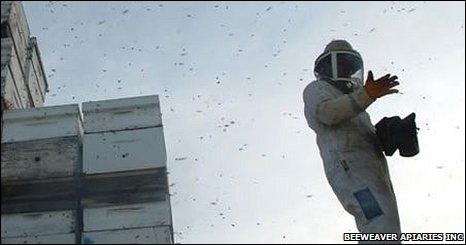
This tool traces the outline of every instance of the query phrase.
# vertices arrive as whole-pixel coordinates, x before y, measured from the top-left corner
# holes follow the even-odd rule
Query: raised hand
[[[374,100],[389,94],[397,93],[400,92],[396,89],[391,89],[394,87],[400,84],[397,80],[399,78],[396,76],[391,76],[390,74],[386,74],[386,75],[376,80],[374,80],[372,71],[368,71],[368,77],[364,86],[364,88],[369,97]]]

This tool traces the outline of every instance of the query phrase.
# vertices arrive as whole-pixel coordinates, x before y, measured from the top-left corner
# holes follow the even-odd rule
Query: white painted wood
[[[36,38],[32,37],[31,36],[29,44],[28,57],[26,61],[26,67],[25,71],[26,79],[26,84],[28,84],[32,100],[34,107],[39,107],[43,105],[45,99],[45,95],[48,88],[48,85],[46,79],[45,72],[43,68],[38,47]]]
[[[31,106],[31,102],[29,98],[29,92],[27,87],[25,83],[24,75],[20,66],[21,64],[19,59],[20,59],[18,55],[13,55],[10,60],[9,64],[9,68],[11,69],[14,80],[14,85],[12,84],[9,86],[15,86],[15,90],[16,89],[23,106],[22,108],[30,108]]]
[[[14,1],[1,1],[1,22],[7,21],[9,19],[9,15],[11,11],[12,3]]]
[[[169,201],[161,201],[159,202],[154,202],[123,205],[102,207],[84,208],[83,213],[83,225],[84,223],[83,231],[94,231],[105,230],[120,229],[144,227],[166,225],[171,225],[171,213]]]
[[[87,208],[140,203],[162,201],[166,201],[169,197],[168,185],[166,168],[157,168],[138,171],[129,171],[89,175],[85,175],[82,181],[83,189],[83,196],[81,200],[81,205]]]
[[[17,99],[20,100],[19,106],[14,108],[27,108],[31,107],[31,102],[29,99],[29,94],[27,86],[26,86],[22,70],[21,64],[19,60],[19,56],[14,47],[13,40],[12,38],[2,38],[2,77],[2,81],[6,94],[4,95],[11,97],[17,96]],[[13,95],[9,94],[13,92]],[[8,72],[10,73],[8,77]]]
[[[11,58],[11,57],[15,55],[13,40],[12,38],[8,37],[2,37],[1,40],[1,62],[2,66],[7,63],[8,63]]]
[[[23,7],[21,1],[11,1],[13,2],[2,4],[2,27],[4,24],[7,28],[7,36],[8,36],[14,39],[14,43],[15,49],[18,54],[20,68],[23,72],[25,63],[30,33],[27,21]],[[3,11],[4,7],[6,11]]]
[[[13,5],[17,8],[18,18],[19,16],[18,25],[19,26],[21,32],[26,38],[29,38],[30,34],[30,31],[29,26],[27,21],[27,17],[23,6],[22,1],[15,1],[17,5]],[[27,39],[24,41],[28,42],[28,40]]]
[[[17,26],[8,22],[8,23],[3,24],[7,27],[7,36],[4,38],[2,38],[2,44],[7,38],[12,40],[12,46],[11,46],[13,51],[11,55],[16,57],[18,66],[17,68],[14,68],[19,70],[22,77],[24,77],[24,64],[26,59],[27,53],[27,43],[20,41],[21,37],[20,32]]]
[[[32,104],[36,107],[41,107],[43,104],[45,100],[45,91],[42,91],[42,89],[39,84],[40,84],[40,79],[41,78],[37,77],[36,72],[34,68],[32,60],[26,60],[27,64],[26,72],[27,82],[29,89],[32,101]]]
[[[77,136],[82,135],[82,122],[78,104],[66,105],[24,109],[18,109],[5,111],[3,116],[4,130],[2,136],[2,143],[7,142],[14,142],[48,138],[67,136]]]
[[[29,36],[30,34],[29,27],[27,22],[27,18],[24,11],[21,1],[1,1],[1,22],[8,21],[13,21],[12,19],[16,20],[19,24],[18,25],[22,27],[22,31],[27,35]]]
[[[20,181],[62,177],[71,177],[80,172],[81,151],[80,147],[81,141],[76,135],[69,137],[59,137],[29,141],[13,142],[2,144],[1,151],[1,179],[2,183],[11,181],[22,180]]]
[[[3,238],[25,236],[32,236],[56,234],[73,232],[75,229],[75,216],[73,211],[55,211],[51,212],[20,213],[16,214],[1,214],[1,237]]]
[[[66,234],[59,234],[40,236],[17,237],[11,238],[3,238],[2,236],[1,243],[4,244],[75,244],[75,234],[73,233],[70,233]]]
[[[163,127],[152,127],[154,128],[137,129],[124,131],[84,134],[83,143],[83,163],[84,167],[83,172],[86,174],[91,174],[122,171],[164,167],[166,166],[166,152],[163,131]]]
[[[118,99],[90,102],[82,103],[82,108],[84,116],[84,129],[86,133],[131,129],[149,127],[161,126],[162,123],[159,100],[157,95],[152,95],[150,96],[146,96]]]
[[[166,226],[161,226],[159,227],[153,227],[134,229],[114,230],[95,232],[84,232],[82,239],[82,244],[93,244],[91,243],[100,244],[173,244],[170,228]]]
[[[2,99],[4,100],[6,108],[8,109],[23,108],[23,105],[19,95],[14,85],[15,84],[12,71],[9,65],[5,65],[1,71],[1,89]]]

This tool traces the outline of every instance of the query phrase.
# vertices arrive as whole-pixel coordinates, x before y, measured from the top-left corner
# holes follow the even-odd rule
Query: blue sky
[[[464,2],[148,2],[23,2],[32,34],[37,37],[50,88],[45,105],[55,105],[142,95],[160,94],[169,167],[176,243],[244,243],[341,242],[341,232],[357,232],[353,218],[342,209],[326,180],[313,133],[307,126],[303,113],[302,90],[313,78],[313,62],[329,41],[335,38],[347,39],[363,56],[366,70],[373,70],[376,77],[389,72],[399,76],[401,93],[380,99],[368,109],[374,124],[385,116],[404,116],[416,111],[421,153],[413,158],[389,157],[388,161],[400,211],[403,232],[464,232],[465,216],[464,88],[465,76]]]

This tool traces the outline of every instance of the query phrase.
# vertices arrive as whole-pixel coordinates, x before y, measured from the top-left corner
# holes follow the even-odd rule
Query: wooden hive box
[[[92,175],[86,175],[82,182],[82,197],[81,204],[86,208],[101,207],[119,205],[126,205],[138,203],[165,201],[169,201],[168,182],[166,170],[163,168],[157,169],[134,171],[128,171],[116,173],[112,173]]]
[[[82,109],[84,117],[84,122],[83,122],[85,133],[93,133],[115,131],[153,127],[162,127],[162,122],[159,99],[157,95],[151,95],[149,96],[145,96],[125,98],[88,102],[82,103]]]
[[[1,219],[1,243],[21,244],[26,243],[55,243],[74,244],[78,238],[75,233],[77,229],[76,220],[76,212],[71,210],[63,210],[65,211],[41,212],[24,213],[14,214],[2,214]]]
[[[172,231],[171,210],[169,200],[162,201],[100,207],[84,208],[83,213],[83,224],[82,243],[106,243],[104,244],[115,243],[123,244],[132,243],[173,243]]]
[[[143,96],[130,98],[83,103],[84,126],[83,151],[83,170],[84,174],[83,187],[83,226],[82,243],[173,243],[171,214],[166,167],[166,154],[160,107],[158,96]]]
[[[130,229],[121,229],[104,231],[84,232],[82,238],[82,244],[173,244],[173,237],[171,229],[169,226],[157,226],[153,227],[149,227]]]
[[[83,163],[84,167],[83,172],[87,175],[158,168],[162,168],[166,167],[166,151],[158,96],[144,96],[138,97],[110,100],[83,103],[84,126],[83,153]]]
[[[83,170],[85,174],[96,174],[158,168],[162,168],[166,167],[166,152],[163,131],[163,127],[154,127],[150,128],[138,129],[131,130],[85,134],[83,141],[83,161],[84,168]]]
[[[73,209],[77,207],[79,197],[77,191],[79,184],[79,177],[82,172],[82,122],[78,104],[55,106],[48,107],[10,110],[4,112],[1,153],[2,214]]]
[[[84,207],[83,212],[83,231],[97,231],[118,229],[135,228],[158,226],[168,226],[172,225],[170,203],[166,200],[164,201],[137,203],[120,205],[97,207]]]
[[[2,198],[1,213],[4,214],[53,211],[58,211],[62,210],[75,209],[79,208],[79,194],[78,189],[80,185],[79,179],[70,177],[66,178],[53,178],[40,180],[20,181],[2,181],[2,186],[1,194]]]
[[[68,104],[66,105],[52,106],[36,108],[20,109],[9,110],[4,112],[4,131],[2,135],[2,143],[19,142],[31,140],[44,139],[59,137],[72,136],[81,137],[83,132],[81,115],[78,104]]]
[[[1,174],[2,182],[21,181],[55,178],[72,177],[80,174],[82,167],[81,159],[82,153],[82,122],[78,104],[67,105],[25,109],[18,109],[6,111],[3,116],[3,124],[1,158]]]
[[[55,234],[51,235],[31,236],[22,237],[2,238],[1,240],[2,244],[78,244],[75,238],[75,234],[71,233],[66,233],[68,234]]]

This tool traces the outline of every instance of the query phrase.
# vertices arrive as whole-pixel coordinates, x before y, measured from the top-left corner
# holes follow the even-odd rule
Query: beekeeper
[[[370,70],[367,79],[363,84],[363,61],[359,53],[345,40],[334,40],[329,43],[322,54],[316,59],[314,72],[317,80],[312,82],[304,89],[303,95],[305,115],[309,127],[315,131],[317,143],[327,179],[337,197],[347,212],[354,216],[358,230],[362,233],[400,233],[400,223],[395,194],[391,182],[386,159],[382,151],[366,108],[381,97],[398,92],[394,87],[398,85],[397,77],[389,74],[375,80]]]

